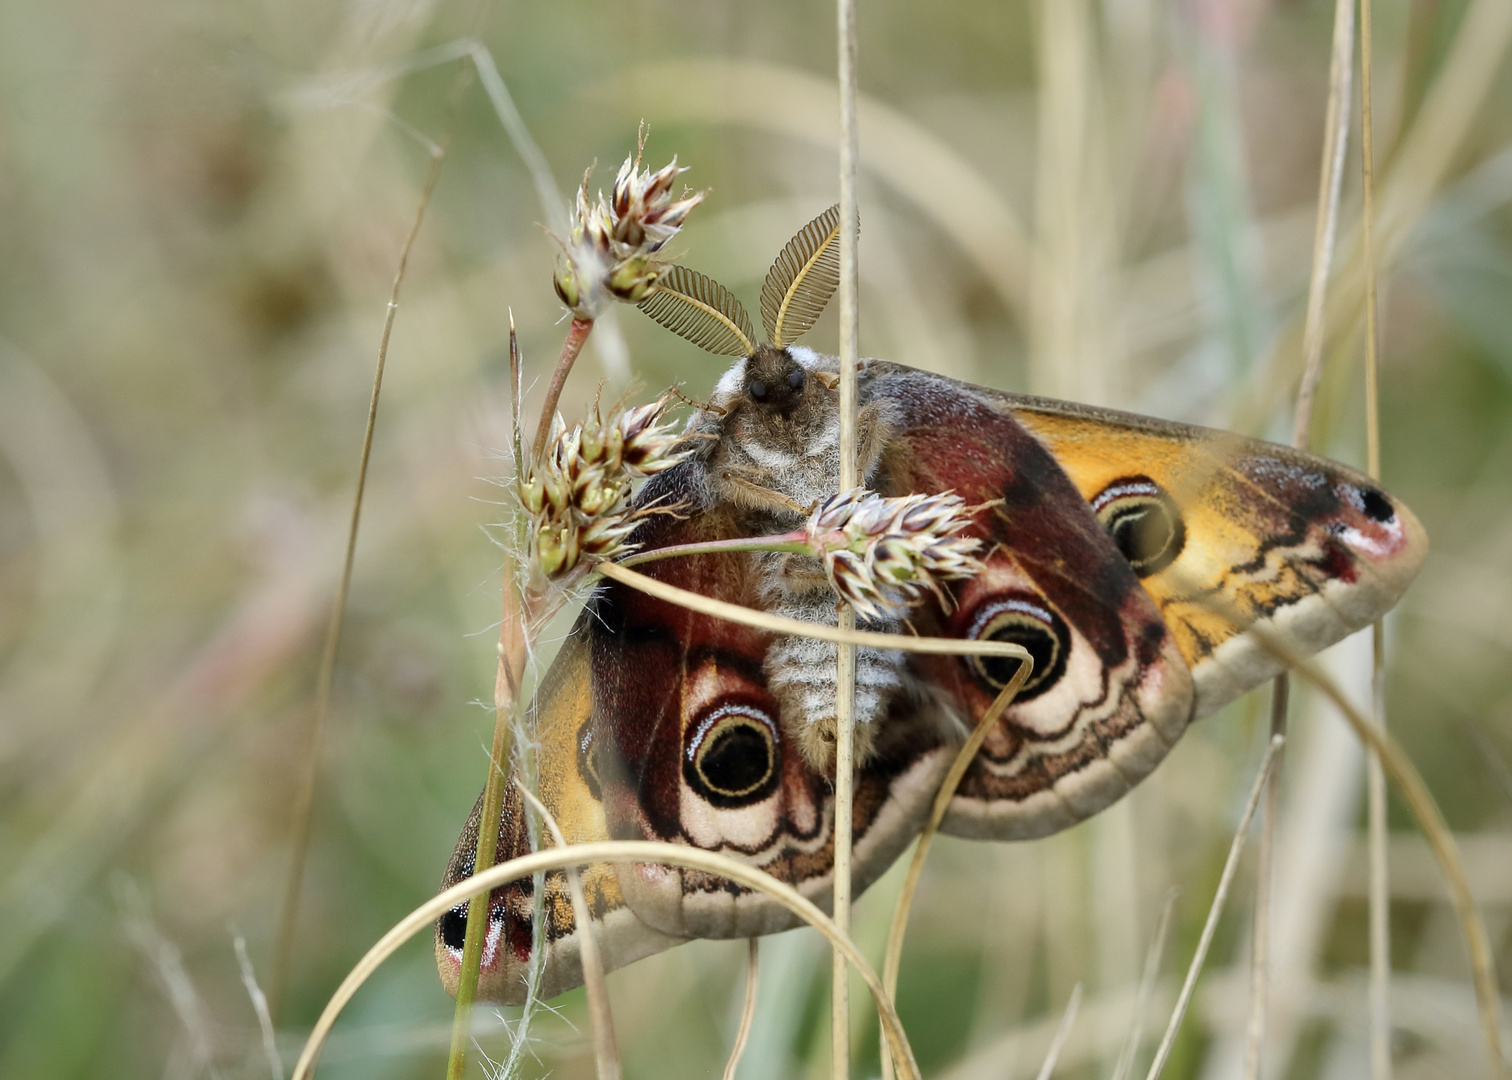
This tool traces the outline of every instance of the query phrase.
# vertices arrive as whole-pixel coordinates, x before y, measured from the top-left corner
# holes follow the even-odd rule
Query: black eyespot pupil
[[[1020,645],[1029,651],[1035,668],[1019,694],[1027,698],[1051,673],[1057,650],[1057,642],[1048,629],[1021,622],[1014,622],[994,631],[990,636],[990,640]],[[1016,673],[1021,661],[1005,657],[988,657],[983,660],[982,666],[988,679],[1000,687],[1007,684]]]
[[[800,368],[796,368],[787,376],[787,382],[790,388],[794,391],[799,391],[805,386],[805,372]]]
[[[684,761],[684,780],[693,791],[712,806],[723,809],[736,809],[757,803],[771,795],[780,780],[775,730],[756,716],[738,712],[730,712],[712,723],[699,739],[690,745]]]
[[[770,771],[770,748],[767,739],[750,724],[730,725],[719,733],[701,756],[700,763],[703,776],[710,786],[727,793],[744,793],[758,785]]]
[[[767,397],[768,389],[765,383],[761,381],[751,381],[748,386],[748,392],[753,399],[759,401],[763,400]]]
[[[1146,503],[1115,512],[1109,524],[1109,530],[1116,545],[1131,564],[1140,567],[1158,560],[1170,545],[1174,532],[1163,507],[1156,503]]]
[[[1393,507],[1388,499],[1379,491],[1369,488],[1365,488],[1361,490],[1363,512],[1372,520],[1383,523],[1391,521],[1395,516]]]
[[[1040,602],[1022,602],[1023,610],[1011,601],[989,609],[973,633],[978,639],[1019,645],[1028,652],[1033,662],[1033,670],[1019,691],[1015,701],[1027,702],[1051,689],[1065,673],[1070,645],[1069,631],[1059,616],[1048,612],[1043,613],[1051,620],[1048,624],[1037,612],[1042,611]],[[1005,687],[1018,671],[1020,660],[1004,657],[979,657],[970,661],[975,677],[985,690],[995,693]]]
[[[446,912],[439,920],[439,931],[442,942],[449,948],[461,950],[464,946],[468,906],[466,902]]]
[[[1119,551],[1140,578],[1148,577],[1170,566],[1182,552],[1185,541],[1185,530],[1179,508],[1165,492],[1147,478],[1135,477],[1116,481],[1093,501],[1098,517]]]

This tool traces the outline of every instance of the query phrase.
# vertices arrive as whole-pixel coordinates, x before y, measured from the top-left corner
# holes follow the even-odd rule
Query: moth
[[[955,492],[977,507],[967,533],[982,540],[983,571],[865,629],[1017,642],[1034,658],[1029,680],[988,736],[954,796],[942,829],[956,835],[1007,840],[1046,836],[1097,814],[1152,771],[1187,727],[1280,671],[1264,634],[1308,655],[1377,620],[1398,601],[1427,554],[1426,533],[1408,508],[1354,470],[1312,455],[1218,431],[975,386],[896,364],[867,359],[859,370],[858,460],[865,487],[884,495]],[[827,909],[833,877],[835,646],[720,621],[609,582],[590,599],[534,700],[540,797],[571,842],[651,838],[730,854],[764,869]],[[653,319],[711,352],[736,358],[687,427],[691,457],[646,481],[636,500],[678,509],[643,518],[630,540],[642,549],[789,531],[838,487],[838,360],[793,343],[815,323],[838,283],[839,207],[832,207],[792,238],[761,289],[762,343],[741,303],[717,282],[679,265],[667,269],[642,307]],[[955,750],[1017,668],[1015,660],[860,650],[857,664],[853,887],[874,881],[916,835]],[[597,944],[611,970],[693,937],[743,937],[787,930],[796,920],[768,898],[706,873],[640,864],[590,867],[580,875]],[[836,597],[813,557],[728,552],[671,557],[644,566],[653,577],[710,596],[816,623],[836,623]],[[478,995],[505,1003],[523,1000],[533,943],[533,884],[528,878],[493,890]],[[540,992],[547,997],[580,984],[579,935],[564,875],[545,875]],[[465,904],[437,921],[434,949],[444,984],[455,994],[466,918]],[[497,829],[499,862],[531,849],[521,796],[511,787]],[[443,886],[471,874],[482,797],[456,845]]]

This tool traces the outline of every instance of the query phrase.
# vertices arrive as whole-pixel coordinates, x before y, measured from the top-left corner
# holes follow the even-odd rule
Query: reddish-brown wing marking
[[[729,854],[751,862],[826,907],[831,887],[833,798],[831,781],[810,768],[788,738],[763,666],[772,637],[759,630],[708,617],[612,583],[594,602],[592,682],[605,810],[610,833],[617,838],[662,840]],[[879,750],[857,776],[855,800],[855,878],[860,889],[882,872],[914,835],[948,758],[933,727],[901,722],[886,724]],[[792,915],[763,896],[704,873],[638,864],[620,868],[620,884],[628,904],[645,923],[665,932],[700,937],[750,936],[794,926]],[[641,498],[683,505],[684,518],[650,518],[633,538],[648,547],[750,534],[755,525],[700,499],[695,462],[651,480]],[[643,569],[664,581],[709,596],[760,608],[757,558],[746,555],[700,555],[650,563]]]
[[[893,365],[873,364],[864,385],[863,400],[884,403],[890,435],[882,465],[885,493],[955,491],[970,501],[998,503],[978,514],[975,529],[987,544],[986,572],[954,589],[954,609],[937,615],[942,633],[963,638],[1011,641],[1026,646],[1035,660],[1035,670],[964,778],[945,825],[955,833],[1003,838],[1032,837],[1060,830],[1101,810],[1151,771],[1179,737],[1192,712],[1192,683],[1186,664],[1151,598],[1088,504],[1050,454],[1007,413],[971,387]],[[1012,664],[961,658],[930,658],[914,667],[970,723],[981,716],[1012,672]]]

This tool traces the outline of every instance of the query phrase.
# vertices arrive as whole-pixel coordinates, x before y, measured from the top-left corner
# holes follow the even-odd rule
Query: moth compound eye
[[[753,706],[741,703],[721,705],[703,714],[690,728],[692,734],[685,749],[683,771],[685,780],[694,791],[715,807],[730,809],[751,805],[767,798],[775,788],[779,777],[776,727],[771,718]]]
[[[1185,532],[1179,508],[1161,487],[1146,477],[1132,477],[1113,482],[1093,499],[1091,505],[1098,518],[1137,575],[1143,578],[1163,570],[1175,560],[1184,546]]]
[[[805,371],[801,368],[795,368],[787,377],[787,382],[790,389],[795,392],[801,391],[805,387],[806,378]]]
[[[747,391],[752,399],[759,402],[765,400],[768,395],[768,388],[766,384],[759,380],[752,380],[747,387]]]
[[[1021,702],[1031,700],[1052,688],[1064,673],[1071,644],[1069,632],[1063,620],[1038,598],[1025,596],[998,598],[984,605],[973,621],[968,635],[971,639],[996,641],[1020,645],[1029,651],[1034,669],[1014,700]],[[968,659],[973,675],[984,688],[994,693],[1000,691],[1016,673],[1020,662],[1008,657],[979,656]]]

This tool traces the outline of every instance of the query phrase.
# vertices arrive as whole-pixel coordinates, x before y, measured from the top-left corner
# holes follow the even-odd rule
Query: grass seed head
[[[939,593],[938,581],[971,577],[983,568],[974,553],[982,546],[978,539],[959,535],[970,523],[975,510],[953,493],[886,498],[860,487],[832,496],[813,511],[805,529],[809,541],[822,558],[833,589],[864,618],[899,618],[925,587]]]
[[[553,279],[559,297],[578,319],[593,319],[606,297],[637,305],[651,292],[665,264],[653,258],[678,233],[691,210],[701,202],[705,194],[684,189],[681,198],[672,197],[672,184],[685,169],[678,166],[676,159],[655,172],[641,168],[642,142],[635,155],[627,156],[616,177],[610,194],[590,198],[586,172],[577,196],[574,218]]]
[[[605,423],[596,405],[587,421],[570,429],[558,418],[543,460],[517,483],[521,504],[529,515],[532,563],[549,579],[559,577],[576,568],[583,559],[610,559],[629,551],[625,541],[641,515],[629,505],[633,480],[654,474],[682,461],[688,451],[679,449],[673,423],[664,418],[675,397],[666,394],[654,402],[624,410]]]

